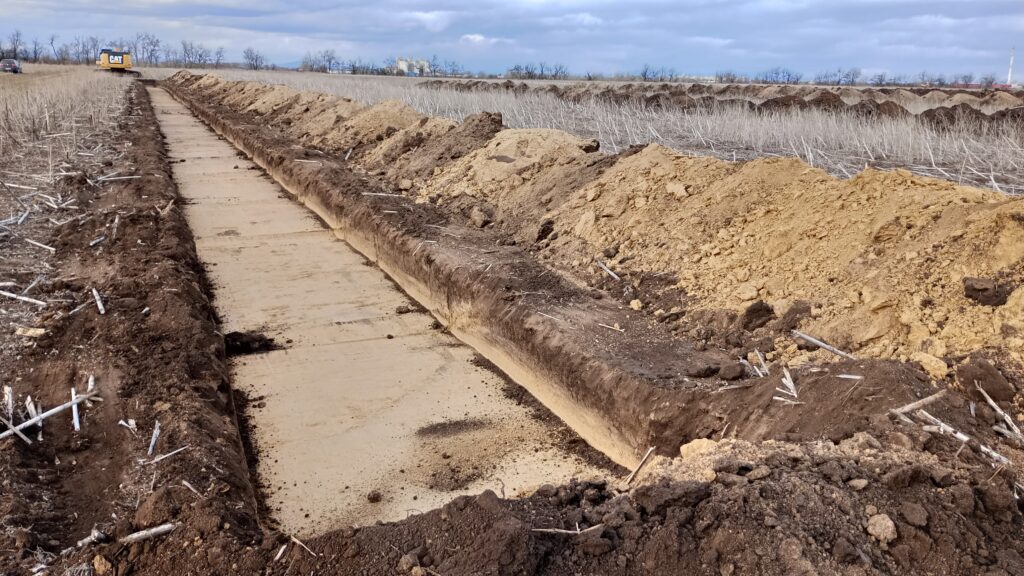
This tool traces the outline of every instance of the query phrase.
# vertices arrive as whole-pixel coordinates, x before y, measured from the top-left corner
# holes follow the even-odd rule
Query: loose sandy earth
[[[260,453],[258,472],[268,491],[268,504],[284,529],[304,536],[344,525],[405,518],[411,513],[439,507],[457,495],[489,489],[512,496],[548,482],[563,482],[576,475],[594,473],[579,458],[552,448],[546,440],[550,432],[521,406],[503,397],[499,376],[472,365],[473,351],[432,326],[432,317],[420,312],[398,314],[398,306],[415,306],[380,271],[344,243],[227,143],[219,138],[161,90],[150,91],[167,143],[176,181],[188,202],[187,215],[199,252],[213,282],[224,331],[261,331],[285,348],[233,360],[233,383],[249,395],[254,441]],[[378,490],[383,500],[371,504],[367,495]]]

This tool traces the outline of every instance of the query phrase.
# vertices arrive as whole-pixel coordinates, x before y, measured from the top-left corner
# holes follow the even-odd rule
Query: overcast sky
[[[30,39],[56,33],[65,41],[77,35],[111,38],[146,30],[168,41],[188,39],[226,48],[230,59],[237,60],[245,46],[254,46],[280,65],[295,62],[309,49],[334,48],[343,59],[358,58],[374,61],[398,55],[456,60],[472,71],[500,71],[517,62],[563,63],[575,72],[635,71],[644,63],[675,68],[680,73],[709,74],[721,70],[754,73],[775,66],[787,66],[809,74],[839,66],[859,66],[867,72],[914,73],[922,70],[947,73],[1006,73],[1010,50],[1016,43],[1024,50],[1024,0],[444,0],[440,1],[390,0],[363,2],[341,0],[0,0],[0,33],[5,38],[15,24]]]

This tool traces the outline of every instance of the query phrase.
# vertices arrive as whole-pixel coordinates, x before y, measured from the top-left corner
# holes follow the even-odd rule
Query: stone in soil
[[[986,278],[973,278],[969,277],[964,279],[964,295],[968,298],[980,304],[988,306],[1001,306],[1006,304],[1009,295],[1012,291],[1010,286],[997,283],[995,280]]]

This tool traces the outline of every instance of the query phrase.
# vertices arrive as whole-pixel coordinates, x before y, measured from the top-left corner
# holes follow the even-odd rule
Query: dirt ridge
[[[422,81],[418,84],[425,89],[465,92],[484,92],[507,91],[519,94],[548,94],[572,102],[594,99],[620,104],[632,103],[649,107],[684,110],[722,106],[739,106],[763,112],[774,112],[811,109],[851,113],[859,115],[897,117],[917,115],[936,123],[952,111],[980,122],[1000,121],[1012,116],[1019,122],[1024,106],[1024,92],[995,89],[881,88],[818,86],[710,84],[688,83],[598,83],[498,81],[434,79]]]
[[[6,529],[0,540],[0,569],[20,574],[41,561],[71,567],[92,561],[90,547],[63,557],[51,555],[88,536],[94,527],[110,540],[169,521],[185,522],[182,538],[213,538],[229,534],[247,543],[260,531],[255,501],[239,438],[225,362],[225,351],[203,271],[199,265],[164,154],[160,134],[144,88],[137,84],[131,88],[128,111],[117,132],[125,138],[121,167],[141,177],[101,188],[90,185],[85,176],[67,178],[64,186],[92,214],[61,225],[48,242],[56,248],[61,279],[40,288],[43,299],[52,291],[70,290],[92,302],[92,286],[103,296],[105,315],[90,305],[71,315],[72,301],[49,307],[41,320],[48,333],[16,368],[18,392],[29,390],[49,407],[65,401],[69,385],[84,390],[86,376],[93,373],[103,401],[82,409],[83,431],[75,434],[63,417],[44,425],[45,445],[25,446],[16,438],[2,442],[5,483],[0,501],[13,497],[12,507],[2,510]],[[150,434],[157,419],[162,431],[153,456],[147,456]],[[123,550],[133,558],[151,546],[138,543]],[[181,447],[183,451],[154,465],[146,461]],[[99,248],[89,247],[98,229],[109,236]],[[119,570],[129,571],[133,562],[122,558]],[[203,493],[196,498],[183,481]],[[119,422],[133,422],[138,432]]]

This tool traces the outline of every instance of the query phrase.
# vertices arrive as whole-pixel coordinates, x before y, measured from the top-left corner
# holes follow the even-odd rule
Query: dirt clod
[[[98,555],[93,558],[92,565],[94,572],[99,576],[103,576],[111,572],[114,568],[110,561],[108,561],[103,555]]]
[[[949,372],[949,368],[945,361],[925,352],[916,352],[910,358],[919,363],[928,375],[935,379],[940,380],[945,378]]]
[[[868,519],[867,528],[867,532],[877,541],[883,546],[893,541],[897,538],[897,534],[896,525],[887,514],[875,514]]]
[[[918,503],[910,502],[904,502],[900,509],[901,514],[905,521],[913,526],[921,528],[927,525],[928,518],[928,514],[926,509]]]
[[[481,228],[485,227],[491,222],[491,218],[485,210],[478,206],[473,206],[470,211],[469,217],[474,226]]]
[[[968,298],[980,304],[988,306],[1000,306],[1005,305],[1009,296],[1012,291],[1011,286],[1004,284],[998,284],[995,280],[982,278],[974,278],[970,277],[964,279],[964,295]]]
[[[729,362],[719,367],[718,376],[724,380],[730,381],[740,379],[744,377],[746,373],[746,369],[744,365],[738,362]]]
[[[414,554],[405,554],[400,559],[397,566],[398,571],[402,573],[409,573],[414,567],[418,567],[420,564],[419,558]]]
[[[981,400],[981,396],[977,391],[978,386],[992,398],[998,402],[1008,402],[1013,400],[1016,391],[1007,379],[990,361],[984,358],[973,357],[956,368],[956,378],[959,383],[969,395]]]
[[[224,339],[227,356],[237,356],[261,353],[281,348],[273,339],[262,334],[253,332],[232,332],[225,334]]]

